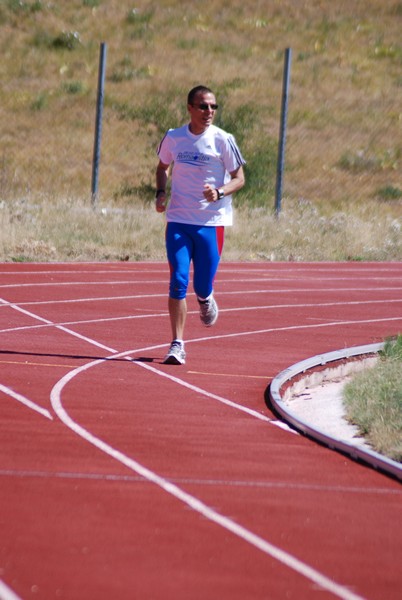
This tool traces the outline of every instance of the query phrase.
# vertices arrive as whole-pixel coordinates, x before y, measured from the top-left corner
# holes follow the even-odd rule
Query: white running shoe
[[[214,325],[218,318],[218,306],[212,294],[210,298],[204,301],[198,300],[200,308],[200,318],[203,324],[207,327]]]
[[[182,365],[185,364],[186,354],[183,344],[179,341],[175,340],[171,343],[169,350],[164,359],[163,363],[166,364]]]

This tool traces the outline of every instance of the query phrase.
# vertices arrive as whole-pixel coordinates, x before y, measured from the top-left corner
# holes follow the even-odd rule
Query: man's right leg
[[[170,281],[168,305],[172,335],[172,342],[168,353],[165,358],[164,362],[170,364],[185,364],[184,338],[184,330],[187,313],[187,305],[186,298],[192,250],[192,244],[191,240],[185,232],[185,226],[173,223],[168,223],[166,230],[166,246],[171,276]]]
[[[184,329],[186,320],[187,312],[187,306],[186,299],[176,299],[169,296],[168,302],[168,306],[173,340],[184,340]]]

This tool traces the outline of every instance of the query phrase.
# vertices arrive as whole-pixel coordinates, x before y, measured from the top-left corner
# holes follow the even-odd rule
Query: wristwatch
[[[224,195],[224,191],[223,187],[221,188],[217,188],[218,196],[217,201],[223,199],[225,194]]]

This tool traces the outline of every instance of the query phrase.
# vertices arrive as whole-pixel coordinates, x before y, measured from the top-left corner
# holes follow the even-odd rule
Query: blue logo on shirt
[[[187,163],[201,162],[205,163],[209,161],[210,159],[211,158],[207,155],[202,153],[198,154],[194,154],[190,152],[186,151],[187,152],[179,152],[176,159],[178,162]]]

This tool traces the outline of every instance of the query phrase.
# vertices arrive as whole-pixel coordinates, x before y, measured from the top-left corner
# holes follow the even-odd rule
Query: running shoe
[[[182,365],[185,364],[186,354],[183,344],[179,341],[174,340],[171,344],[169,350],[164,359],[163,363],[166,364]]]
[[[207,327],[214,325],[218,318],[218,306],[212,294],[210,298],[204,301],[198,300],[200,308],[200,318],[203,324]]]

